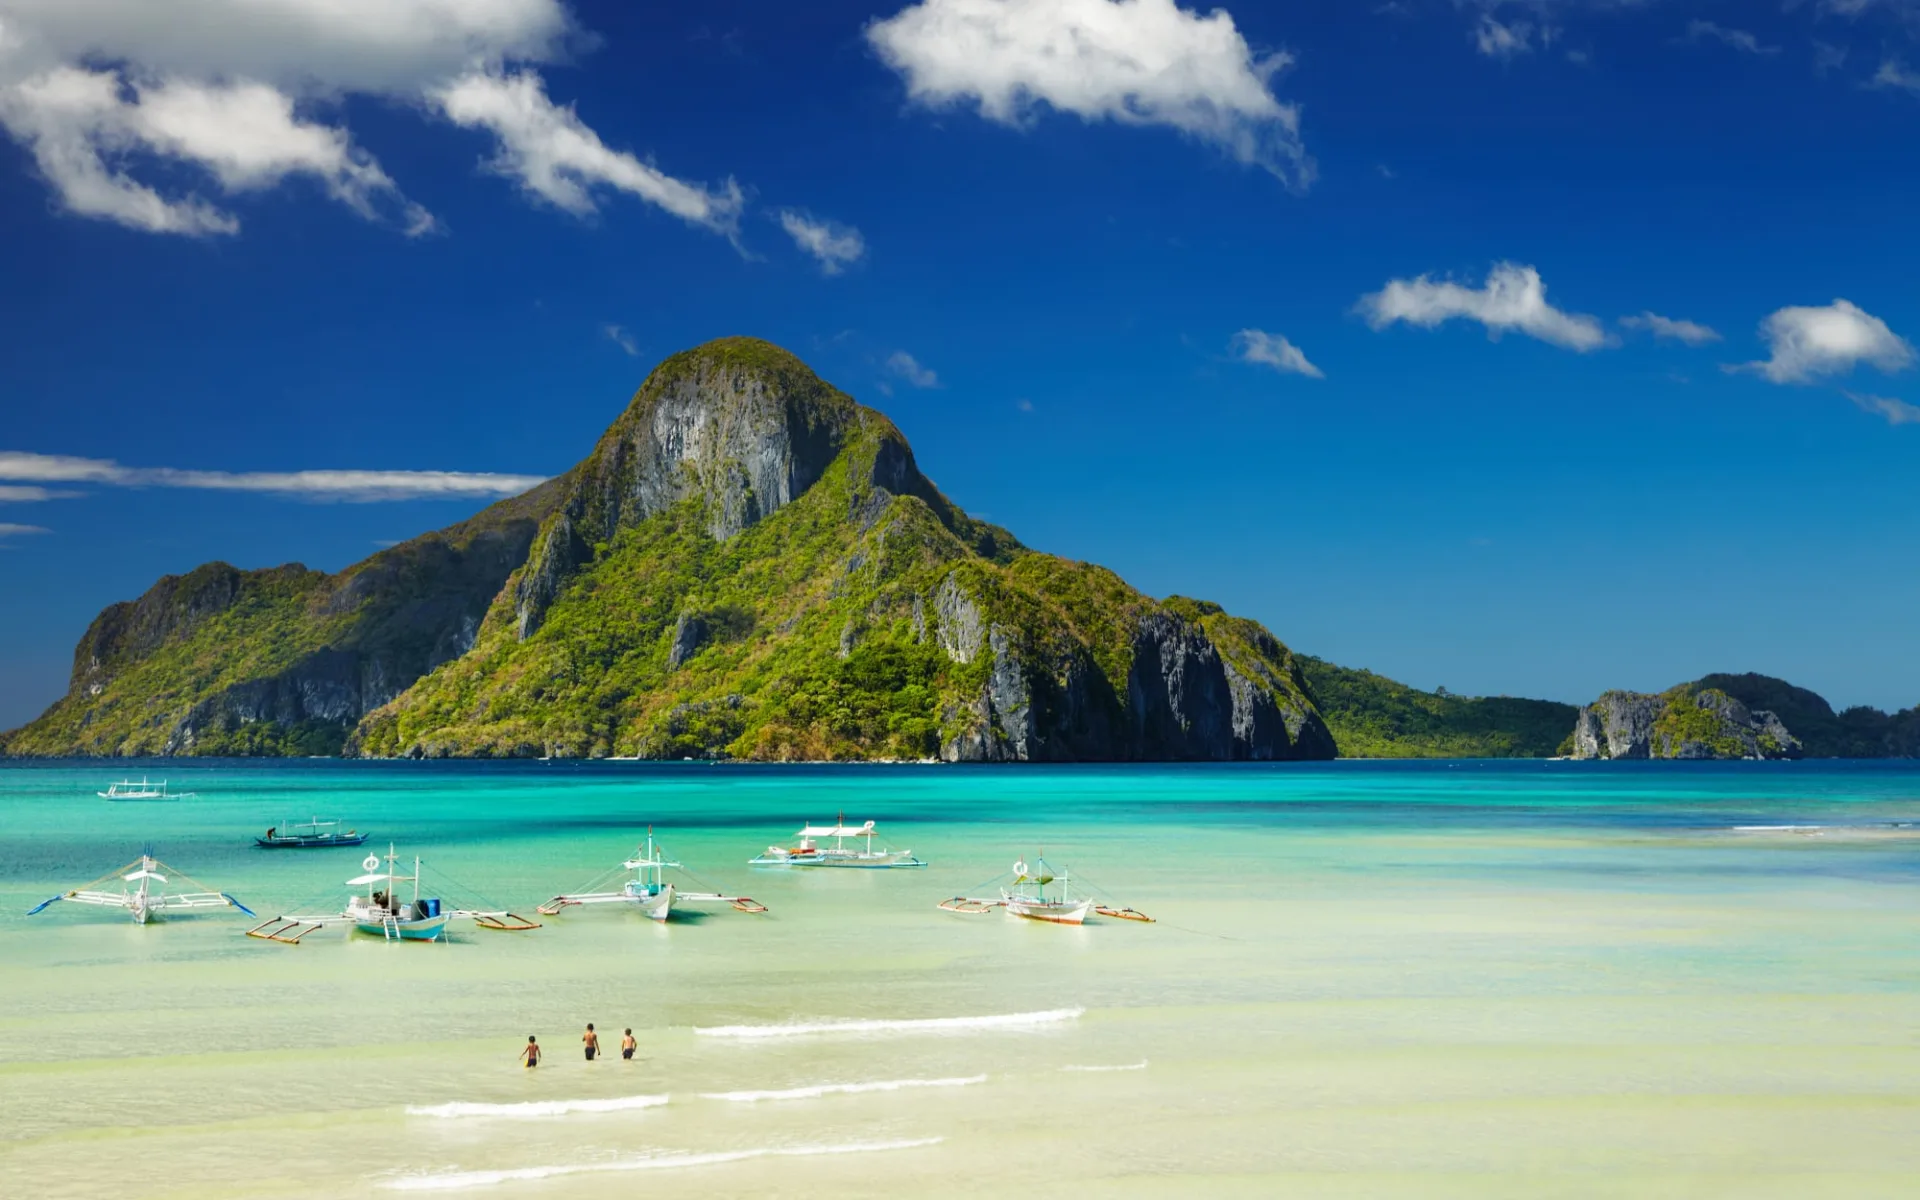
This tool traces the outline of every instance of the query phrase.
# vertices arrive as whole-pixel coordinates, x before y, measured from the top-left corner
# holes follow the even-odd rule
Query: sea
[[[425,1193],[556,1200],[660,1190],[705,1197],[1219,1196],[1232,1197],[1909,1197],[1920,1194],[1920,765],[1885,763],[1366,762],[1127,767],[173,761],[0,764],[0,1193],[23,1198],[381,1197]],[[368,851],[391,848],[447,908],[512,910],[542,924],[516,933],[455,921],[444,944],[395,944],[332,927],[291,946],[244,936],[274,914],[339,911]],[[716,905],[661,925],[619,905],[537,915],[542,900],[587,886],[631,856],[650,831],[686,871],[681,886],[755,898],[765,914]],[[120,911],[42,901],[127,865],[147,849],[179,875],[246,905],[135,925]],[[950,896],[991,896],[1016,862],[1042,859],[1113,908],[1135,908],[1153,923],[1095,917],[1079,928],[939,909]],[[862,871],[751,867],[747,861],[801,826],[845,819],[928,861],[925,869]],[[372,837],[359,849],[259,850],[254,835],[312,817],[337,817]],[[191,796],[165,803],[108,803],[95,793],[143,774]],[[591,1021],[609,1049],[631,1028],[639,1053],[586,1061],[579,1039]],[[529,1034],[547,1050],[537,1070],[519,1064]]]

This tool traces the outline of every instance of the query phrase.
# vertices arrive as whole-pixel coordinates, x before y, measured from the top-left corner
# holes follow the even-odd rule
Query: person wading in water
[[[524,1061],[525,1067],[530,1069],[538,1066],[540,1059],[540,1049],[534,1035],[529,1035],[527,1045],[519,1055]]]
[[[590,1062],[595,1059],[598,1049],[598,1039],[593,1024],[589,1023],[582,1038],[586,1062]]]
[[[634,1057],[637,1045],[630,1028],[626,1028],[621,1043],[621,1055],[624,1060],[630,1060]]]

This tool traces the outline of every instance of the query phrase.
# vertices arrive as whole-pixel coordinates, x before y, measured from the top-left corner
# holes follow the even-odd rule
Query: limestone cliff
[[[1684,685],[1656,695],[1611,690],[1579,712],[1572,738],[1573,758],[1638,759],[1794,758],[1802,756],[1801,744],[1772,711],[1754,711],[1718,688]]]

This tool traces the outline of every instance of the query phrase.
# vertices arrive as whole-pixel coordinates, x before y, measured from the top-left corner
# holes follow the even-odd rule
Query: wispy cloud
[[[1899,59],[1888,59],[1883,61],[1873,77],[1868,82],[1867,87],[1885,90],[1899,90],[1920,95],[1920,74],[1909,69]]]
[[[492,498],[519,494],[545,481],[541,476],[439,471],[313,470],[287,472],[233,472],[154,467],[129,467],[110,460],[0,450],[0,480],[13,484],[75,483],[134,488],[151,487],[278,494],[316,501],[366,502],[439,498]]]
[[[1679,40],[1689,43],[1697,43],[1710,40],[1715,41],[1741,52],[1758,56],[1771,56],[1779,53],[1781,47],[1763,45],[1753,33],[1740,29],[1725,27],[1709,20],[1695,19],[1688,22],[1685,36]]]
[[[0,485],[0,502],[35,502],[76,497],[82,494],[73,491],[55,490],[39,486],[13,485]]]
[[[1325,378],[1323,372],[1308,360],[1302,351],[1284,336],[1255,329],[1243,329],[1234,336],[1233,347],[1241,361],[1270,367],[1279,372],[1297,374],[1317,379]]]
[[[629,331],[619,324],[607,323],[602,326],[603,334],[630,357],[638,357],[640,353],[637,343]]]
[[[1483,14],[1472,35],[1479,54],[1489,57],[1507,60],[1532,52],[1533,25],[1529,22],[1521,21],[1502,23],[1489,14]]]
[[[51,532],[47,528],[35,525],[11,523],[0,523],[0,539],[16,536],[22,536],[44,534]]]
[[[1891,425],[1920,424],[1920,407],[1898,399],[1880,396],[1847,392],[1848,398],[1862,410],[1881,417]]]
[[[940,387],[936,372],[920,363],[914,356],[905,351],[896,351],[886,359],[885,366],[888,372],[915,388],[928,389]]]
[[[814,217],[800,210],[784,209],[777,214],[778,222],[799,247],[817,260],[823,273],[829,275],[839,275],[846,266],[863,258],[866,248],[862,236],[857,229],[834,221]]]
[[[1619,322],[1622,327],[1647,332],[1660,339],[1676,340],[1691,346],[1697,346],[1722,339],[1721,335],[1710,327],[1689,320],[1670,318],[1648,311],[1635,316],[1622,317]]]
[[[1547,303],[1544,284],[1537,268],[1503,261],[1492,268],[1483,287],[1472,288],[1448,281],[1436,281],[1425,275],[1410,280],[1392,279],[1381,291],[1362,297],[1357,309],[1377,331],[1398,322],[1430,329],[1455,318],[1480,322],[1496,340],[1509,330],[1582,353],[1608,346],[1612,341],[1599,320],[1593,316],[1565,312]]]
[[[1756,372],[1774,383],[1807,383],[1821,376],[1844,374],[1864,362],[1890,373],[1914,365],[1916,349],[1878,318],[1846,300],[1837,298],[1831,305],[1784,307],[1762,321],[1761,334],[1771,350],[1767,360],[1728,366],[1728,370]]]

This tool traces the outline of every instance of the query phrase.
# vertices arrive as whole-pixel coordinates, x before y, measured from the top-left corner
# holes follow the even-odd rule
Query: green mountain
[[[1418,690],[1366,670],[1345,668],[1304,654],[1298,658],[1317,706],[1344,758],[1398,758],[1549,757],[1559,752],[1578,714],[1577,706],[1549,701],[1504,697],[1473,698]]]
[[[1147,598],[1106,569],[1031,551],[1005,531],[965,515],[919,472],[907,442],[887,419],[822,382],[797,358],[763,341],[732,337],[662,362],[583,463],[539,489],[330,576],[295,566],[245,572],[213,563],[103,612],[80,643],[69,695],[3,743],[7,754],[286,754],[719,757],[771,760],[935,757],[966,761],[1326,759],[1336,750],[1294,655],[1264,628],[1200,600]]]

